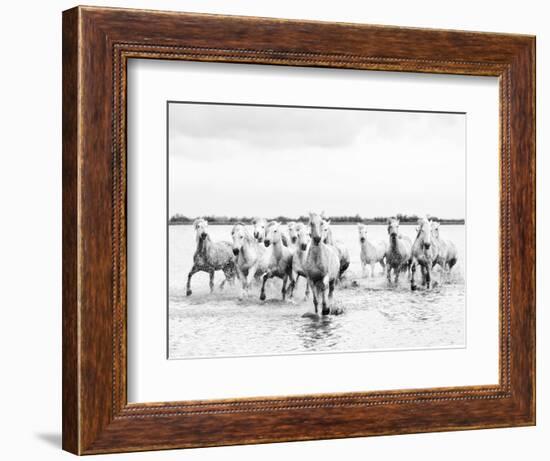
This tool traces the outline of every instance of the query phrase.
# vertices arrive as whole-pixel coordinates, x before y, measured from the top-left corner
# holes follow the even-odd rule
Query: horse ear
[[[199,221],[200,223],[200,218],[198,218],[194,220],[193,225],[194,229],[197,229],[198,227]]]
[[[331,220],[329,219],[327,219],[326,222],[329,226],[331,222]]]

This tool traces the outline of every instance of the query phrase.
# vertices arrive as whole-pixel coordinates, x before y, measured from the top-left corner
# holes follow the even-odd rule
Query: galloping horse
[[[256,240],[248,232],[242,223],[237,223],[232,229],[231,233],[233,241],[233,246],[232,250],[235,257],[235,266],[237,275],[241,283],[241,290],[240,299],[248,295],[251,283],[254,277],[263,274],[267,270],[266,257],[266,252],[260,246]]]
[[[360,259],[362,267],[363,276],[366,276],[367,266],[371,267],[370,276],[374,276],[375,263],[379,263],[385,273],[385,264],[384,259],[386,254],[387,246],[385,242],[378,242],[377,246],[368,241],[366,225],[360,223],[358,224],[359,242],[361,251],[360,252]]]
[[[341,280],[343,274],[348,268],[350,264],[350,257],[349,252],[347,248],[342,242],[338,241],[333,238],[332,230],[330,226],[330,221],[321,216],[322,217],[323,243],[333,246],[337,251],[339,256],[340,266],[339,275],[338,280]]]
[[[388,222],[389,245],[385,255],[386,261],[386,271],[388,283],[391,283],[391,271],[393,268],[394,274],[394,283],[397,284],[399,279],[400,272],[410,267],[411,249],[411,242],[409,238],[400,234],[399,231],[399,219],[391,218]]]
[[[308,298],[310,289],[309,285],[307,281],[307,276],[305,270],[305,266],[307,254],[310,243],[310,236],[308,227],[300,222],[294,227],[297,235],[295,245],[292,261],[292,266],[293,276],[290,287],[290,298],[292,298],[300,275],[306,279],[305,298],[306,300]]]
[[[415,274],[417,265],[420,265],[422,276],[422,285],[427,287],[429,290],[431,281],[431,271],[435,255],[434,247],[432,245],[432,238],[431,225],[427,218],[423,218],[419,220],[417,230],[417,235],[414,243],[413,244],[411,255],[411,290],[416,290],[416,285]]]
[[[457,249],[453,242],[449,240],[445,240],[440,237],[440,222],[430,221],[435,255],[433,262],[433,267],[438,263],[444,272],[450,272],[454,265],[456,264],[458,257]]]
[[[235,272],[235,265],[233,256],[231,250],[231,244],[228,242],[213,242],[208,232],[208,223],[205,219],[199,218],[193,222],[196,238],[196,249],[193,258],[193,265],[187,277],[186,296],[192,295],[191,284],[191,279],[194,274],[200,271],[209,272],[210,279],[209,284],[211,293],[214,288],[214,277],[215,271],[223,270],[225,277],[219,288],[223,288],[226,281],[234,282]]]
[[[324,241],[327,237],[326,227],[323,226],[323,220],[320,215],[314,213],[310,213],[309,226],[312,240],[307,253],[304,269],[313,295],[313,301],[316,314],[318,310],[319,297],[321,298],[322,306],[322,314],[327,315],[331,312],[327,302],[327,288],[328,290],[328,301],[331,302],[333,297],[334,285],[340,274],[340,258],[337,249],[331,245],[324,243]]]
[[[294,283],[292,269],[292,253],[288,248],[283,245],[280,225],[277,221],[272,221],[267,226],[264,244],[267,247],[271,246],[271,250],[268,263],[267,270],[262,276],[262,284],[260,298],[262,301],[266,299],[265,290],[265,285],[268,279],[274,277],[278,277],[283,280],[282,289],[282,299],[285,300],[287,282],[290,277],[291,287]]]
[[[258,243],[264,243],[264,239],[265,240],[268,223],[266,219],[260,217],[256,217],[252,222],[254,230],[253,231],[253,235]],[[289,238],[288,233],[282,232],[282,241],[284,246],[288,248],[289,242]]]

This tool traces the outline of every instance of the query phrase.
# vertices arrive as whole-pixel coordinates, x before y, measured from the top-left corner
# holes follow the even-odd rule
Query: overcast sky
[[[294,217],[305,214],[310,210],[325,211],[327,215],[361,215],[365,217],[394,215],[400,213],[465,218],[465,115],[363,110],[268,107],[169,103],[169,215],[178,213],[191,217],[210,214],[233,216],[271,216],[283,215]]]

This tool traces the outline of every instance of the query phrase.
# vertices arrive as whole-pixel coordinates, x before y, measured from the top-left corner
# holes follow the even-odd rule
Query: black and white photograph
[[[229,104],[171,101],[167,103],[168,174],[168,358],[175,359],[465,347],[466,308],[465,295],[465,183],[466,113],[353,108]]]

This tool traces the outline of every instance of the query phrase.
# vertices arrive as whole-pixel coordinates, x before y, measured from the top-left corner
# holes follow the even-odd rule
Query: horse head
[[[297,242],[298,236],[297,227],[297,223],[293,221],[291,221],[287,223],[288,233],[292,244],[296,244]]]
[[[388,222],[388,228],[387,226],[388,233],[391,239],[395,239],[398,237],[399,231],[399,220],[395,218],[391,218]]]
[[[264,244],[267,248],[272,243],[275,245],[281,242],[282,240],[281,232],[280,227],[280,223],[276,221],[271,221],[267,226],[265,233],[265,237]]]
[[[193,225],[195,230],[197,241],[198,239],[205,240],[208,235],[208,221],[202,218],[199,218],[194,221]]]
[[[264,239],[267,225],[267,223],[266,219],[262,218],[255,218],[253,222],[254,229],[253,231],[253,235],[256,240],[261,243]]]
[[[421,218],[418,223],[417,240],[420,240],[423,249],[428,250],[431,245],[431,237],[432,235],[430,221],[426,218]]]
[[[323,243],[328,244],[333,244],[332,239],[332,232],[330,228],[330,219],[327,219],[323,218],[322,221],[322,239]]]
[[[435,237],[433,238],[439,239],[440,233],[440,223],[436,221],[430,221],[431,224],[432,234]]]
[[[359,239],[360,243],[364,243],[366,241],[367,237],[367,229],[365,225],[359,222],[358,227]]]
[[[319,214],[310,212],[309,215],[309,220],[310,234],[313,241],[314,245],[318,246],[323,238],[323,219]]]
[[[298,223],[296,226],[297,239],[297,243],[302,251],[305,251],[310,241],[310,234],[308,228],[302,223]]]
[[[241,250],[246,240],[247,234],[246,230],[243,224],[239,223],[232,228],[231,234],[233,242],[232,249],[234,255],[237,256]]]

